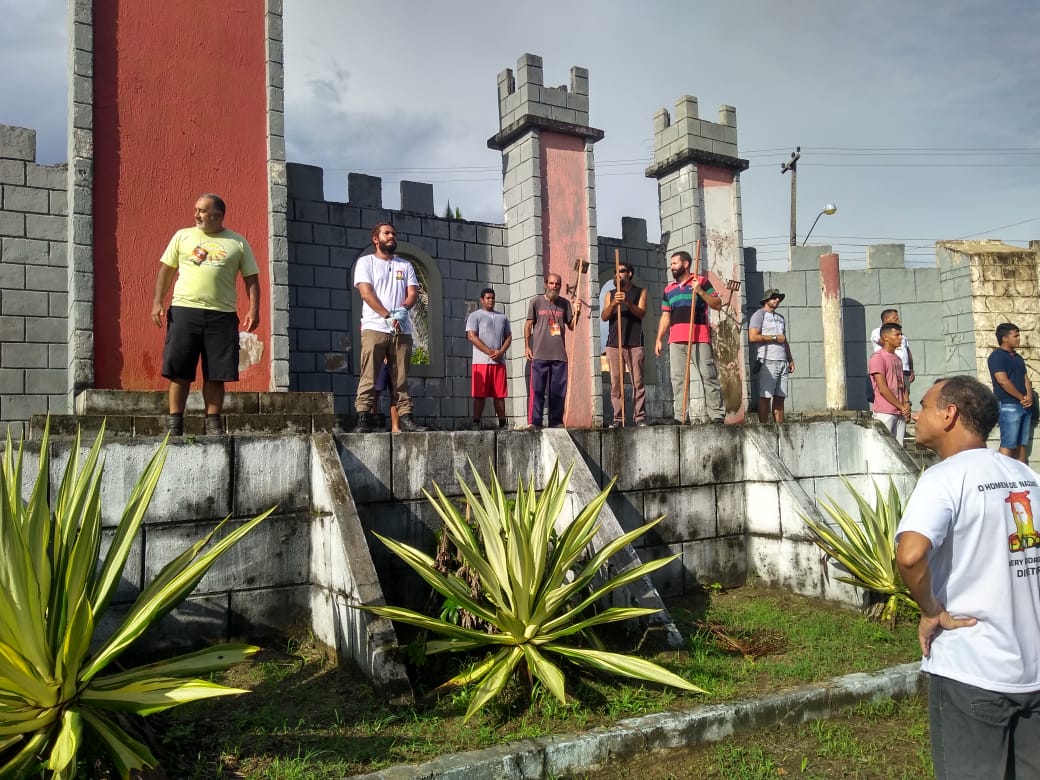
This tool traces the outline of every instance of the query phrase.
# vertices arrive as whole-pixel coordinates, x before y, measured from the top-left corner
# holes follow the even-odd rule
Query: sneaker
[[[171,436],[183,436],[183,414],[172,415],[172,414],[166,417],[165,425],[167,433]]]
[[[649,426],[649,422],[645,419],[640,419],[642,420],[637,420],[635,423],[636,427],[647,427]]]
[[[498,421],[498,428],[503,430],[507,428],[507,419],[501,417]]]
[[[618,429],[622,427],[622,423],[616,420],[607,426],[607,430],[614,430]]]
[[[427,427],[419,425],[415,423],[412,414],[403,414],[399,417],[401,430],[405,432],[422,432],[430,430]]]
[[[468,428],[468,429],[474,431],[478,431],[482,430],[481,422],[478,420],[472,420]]]
[[[213,435],[223,435],[224,431],[222,419],[220,415],[206,415],[204,423],[204,435],[210,436]]]
[[[368,433],[373,431],[373,418],[370,413],[362,412],[357,413],[357,422],[352,432],[359,433]]]

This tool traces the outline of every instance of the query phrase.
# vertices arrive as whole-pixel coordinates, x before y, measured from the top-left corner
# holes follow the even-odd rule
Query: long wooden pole
[[[573,311],[576,304],[580,299],[580,293],[581,277],[588,267],[588,263],[580,258],[576,258],[575,263],[575,282],[571,296],[572,310],[572,316],[575,330],[572,333],[567,350],[567,355],[568,373],[570,370],[570,365],[572,361],[576,330],[578,325],[577,318]],[[564,424],[566,427],[566,422],[569,415],[569,410],[571,394],[571,385],[569,375],[565,393]]]
[[[622,310],[619,303],[617,306],[617,336],[619,381],[620,389],[621,415],[621,422],[622,428],[625,424],[626,418],[625,407],[624,374],[623,339],[623,329]],[[619,249],[615,247],[615,280],[616,292],[621,292],[621,275],[620,268]]]
[[[695,294],[691,292],[691,308],[689,318],[684,387],[681,423],[685,425],[688,419],[688,409],[690,374],[691,354],[696,306]],[[701,242],[699,239],[696,244],[694,266],[691,270],[696,279],[699,283],[700,272]]]

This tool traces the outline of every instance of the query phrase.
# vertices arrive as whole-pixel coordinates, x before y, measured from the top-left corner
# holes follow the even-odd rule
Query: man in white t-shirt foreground
[[[986,440],[998,420],[999,406],[992,392],[973,377],[957,376],[938,380],[924,395],[916,429],[915,441],[937,453],[942,461],[926,470],[915,487],[897,531],[897,563],[903,580],[921,609],[919,640],[924,658],[920,668],[927,674],[932,756],[936,778],[1039,778],[1040,770],[1040,540],[1033,513],[1040,514],[1039,476],[1024,464],[986,447]]]
[[[414,269],[408,261],[395,255],[397,245],[395,228],[389,223],[379,223],[372,229],[371,237],[375,252],[359,257],[354,270],[354,284],[363,302],[361,316],[361,362],[356,399],[357,421],[355,432],[364,433],[373,431],[374,423],[372,412],[376,380],[385,360],[389,373],[390,406],[397,406],[401,431],[426,431],[425,427],[415,424],[412,415],[412,403],[408,391],[407,380],[412,350],[412,327],[410,312],[417,302],[419,285]]]

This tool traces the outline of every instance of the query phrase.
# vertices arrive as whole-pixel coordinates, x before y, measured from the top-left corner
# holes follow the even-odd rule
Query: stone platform
[[[223,416],[225,433],[306,434],[323,431],[333,432],[341,429],[341,421],[333,411],[333,394],[317,392],[232,392],[226,394]],[[74,435],[78,428],[85,434],[96,433],[104,421],[107,433],[117,436],[162,436],[166,434],[165,421],[168,408],[166,391],[87,390],[76,397],[74,415],[50,415],[50,423],[52,436]],[[203,436],[205,406],[201,392],[189,393],[184,420],[184,434],[190,436]],[[47,415],[32,415],[28,438],[38,440],[42,435]]]

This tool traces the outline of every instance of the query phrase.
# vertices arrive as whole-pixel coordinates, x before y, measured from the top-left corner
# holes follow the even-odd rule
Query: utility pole
[[[790,223],[790,246],[797,246],[796,232],[797,234],[796,211],[797,185],[797,164],[800,157],[800,146],[797,146],[795,152],[792,152],[790,161],[781,164],[781,170],[782,174],[791,171],[791,203],[790,208],[791,212]]]

